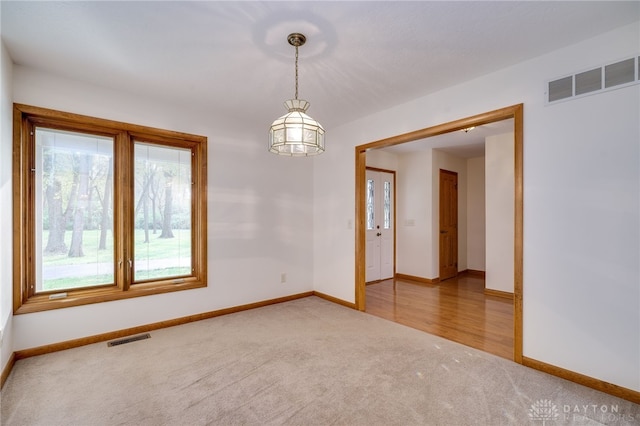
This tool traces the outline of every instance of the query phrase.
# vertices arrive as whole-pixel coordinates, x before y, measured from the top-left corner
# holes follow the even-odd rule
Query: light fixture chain
[[[295,98],[297,101],[298,97],[298,47],[296,44],[295,49]]]

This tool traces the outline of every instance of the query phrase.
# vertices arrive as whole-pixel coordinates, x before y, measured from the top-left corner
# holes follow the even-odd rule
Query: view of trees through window
[[[135,258],[134,276],[137,281],[161,277],[168,277],[191,274],[191,150],[171,147],[164,147],[143,143],[136,143],[134,155],[135,161]]]
[[[44,291],[114,283],[113,219],[113,139],[56,130],[36,128],[36,205],[36,225],[39,229],[36,233],[37,252],[42,254],[41,261],[36,263],[37,290]]]
[[[36,252],[42,255],[36,263],[36,292],[62,290],[113,284],[116,261],[128,262],[128,258],[115,260],[114,241],[114,138],[37,127],[35,133],[36,225]],[[191,274],[191,150],[136,142],[134,156],[134,238],[133,281],[138,281]]]

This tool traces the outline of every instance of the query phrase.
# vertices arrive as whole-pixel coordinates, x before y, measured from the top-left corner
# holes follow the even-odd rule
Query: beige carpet
[[[640,406],[516,364],[512,362],[409,328],[312,297],[152,332],[149,339],[112,347],[102,343],[18,361],[2,392],[1,425],[312,425],[532,425],[581,424],[640,425]]]

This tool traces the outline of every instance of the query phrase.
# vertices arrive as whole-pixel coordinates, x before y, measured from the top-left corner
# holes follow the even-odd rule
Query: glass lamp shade
[[[270,128],[269,137],[269,151],[278,155],[295,156],[307,156],[319,154],[324,152],[324,137],[325,131],[321,124],[316,121],[305,113],[309,106],[308,102],[304,100],[291,99],[283,103],[289,112],[283,116],[275,120]]]

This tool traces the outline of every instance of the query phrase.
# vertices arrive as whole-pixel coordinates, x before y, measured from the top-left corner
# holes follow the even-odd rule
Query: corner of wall
[[[12,78],[13,62],[3,42],[0,39],[0,91],[1,95],[0,104],[0,203],[3,207],[0,211],[0,268],[3,272],[0,276],[0,329],[2,333],[0,337],[0,371],[4,369],[10,359],[13,352],[12,325],[12,243],[11,227],[12,217],[11,213],[12,193],[12,121],[13,101]]]

